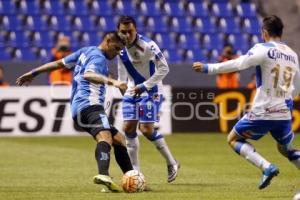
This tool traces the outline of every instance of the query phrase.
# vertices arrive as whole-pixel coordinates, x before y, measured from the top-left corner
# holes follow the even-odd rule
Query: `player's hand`
[[[120,81],[114,81],[113,84],[115,87],[120,89],[121,91],[121,93],[125,93],[125,92],[127,89],[127,83]]]
[[[204,70],[204,63],[198,62],[194,62],[192,68],[197,72],[203,72]]]
[[[147,91],[147,88],[143,85],[145,84],[138,84],[140,85],[136,85],[134,89],[134,95],[136,96],[140,96],[140,94],[141,94],[146,91]]]
[[[34,77],[31,72],[28,72],[16,79],[16,84],[20,86],[25,85],[26,85],[26,86],[30,84],[34,78]]]

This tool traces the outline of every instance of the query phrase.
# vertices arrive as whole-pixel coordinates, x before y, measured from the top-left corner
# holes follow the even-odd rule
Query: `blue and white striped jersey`
[[[108,76],[108,71],[107,62],[104,54],[98,47],[94,46],[89,46],[91,47],[86,47],[82,48],[75,52],[69,55],[62,60],[65,66],[70,69],[74,67],[71,98],[70,100],[72,113],[73,117],[77,115],[81,110],[91,105],[103,105],[105,98],[106,86],[102,84],[95,84],[88,81],[83,78],[84,73],[88,71]]]
[[[134,95],[133,89],[136,85],[140,84],[144,84],[148,91],[161,94],[163,93],[162,88],[162,81],[169,71],[169,68],[167,62],[159,48],[155,42],[148,38],[144,36],[137,34],[137,40],[133,46],[129,48],[124,48],[120,53],[118,57],[118,80],[123,81],[128,83],[128,88],[125,94],[130,96]],[[142,96],[146,95],[145,91]]]
[[[248,53],[236,59],[221,63],[204,65],[205,71],[210,74],[220,73],[224,73],[242,70],[251,67],[256,67],[256,84],[257,90],[251,110],[250,114],[248,115],[251,119],[264,120],[286,120],[291,119],[292,98],[298,95],[300,91],[300,76],[298,56],[290,47],[283,43],[273,41],[271,42],[258,44],[248,51]]]

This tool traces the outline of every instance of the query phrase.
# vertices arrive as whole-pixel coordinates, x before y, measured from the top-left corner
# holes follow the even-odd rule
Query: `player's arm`
[[[153,42],[150,44],[152,45],[151,48],[152,59],[154,66],[156,69],[152,76],[144,82],[136,87],[135,90],[136,93],[142,93],[142,92],[151,90],[151,88],[152,88],[165,78],[165,77],[169,72],[169,67],[165,58],[157,45]]]
[[[128,74],[123,63],[119,57],[118,55],[118,80],[123,82],[127,82],[128,78]],[[126,91],[127,90],[124,90],[120,89],[121,94],[124,95]]]
[[[65,67],[63,61],[62,63],[62,59],[55,61],[44,64],[28,72],[17,78],[16,83],[17,85],[21,86],[25,84],[26,85],[30,84],[35,77],[42,73],[47,72],[48,72],[62,68],[64,68]]]
[[[110,78],[101,74],[90,71],[88,71],[84,73],[84,79],[85,79],[90,82],[97,84],[110,84],[120,89],[121,90],[126,90],[127,88],[127,83]]]
[[[250,49],[246,55],[243,55],[237,58],[238,59],[230,60],[225,62],[213,64],[207,64],[199,62],[194,62],[193,65],[193,69],[197,72],[212,74],[227,73],[244,70],[244,69],[261,64],[265,55],[265,48],[257,45]]]
[[[299,65],[298,63],[298,67],[295,74],[293,81],[294,89],[292,93],[292,97],[294,98],[297,97],[300,93],[300,72]],[[297,58],[296,60],[298,60]]]

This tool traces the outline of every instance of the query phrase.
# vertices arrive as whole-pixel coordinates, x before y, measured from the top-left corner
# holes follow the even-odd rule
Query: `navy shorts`
[[[110,124],[106,114],[102,105],[93,105],[86,108],[85,108],[76,116],[73,119],[78,126],[83,129],[90,134],[95,138],[97,134],[101,131],[108,130],[111,132],[113,138],[118,132],[118,130]]]
[[[250,120],[245,117],[247,116],[245,116],[240,120],[239,120],[235,126],[233,128],[238,135],[244,138],[249,139],[258,140],[269,132],[270,132],[272,136],[279,144],[284,145],[288,144],[293,140],[294,136],[294,134],[292,130],[292,120]]]

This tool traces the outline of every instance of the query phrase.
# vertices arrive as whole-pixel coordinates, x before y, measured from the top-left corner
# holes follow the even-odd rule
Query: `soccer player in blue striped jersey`
[[[124,46],[125,42],[116,32],[107,33],[99,46],[84,47],[62,59],[45,64],[21,76],[16,81],[18,85],[28,84],[39,74],[65,67],[70,69],[74,68],[71,99],[70,99],[72,114],[75,123],[93,136],[97,143],[96,145],[95,156],[97,162],[99,174],[94,177],[94,183],[106,185],[111,191],[116,192],[122,191],[118,185],[114,183],[109,175],[110,151],[113,145],[116,160],[123,172],[124,173],[133,169],[126,147],[124,136],[110,124],[104,110],[104,105],[106,88],[104,84],[108,83],[122,90],[126,90],[127,86],[125,82],[118,81],[108,77],[108,71],[107,60],[113,59],[121,50]]]
[[[123,114],[124,122],[123,129],[126,136],[127,147],[134,169],[140,170],[138,154],[139,148],[139,142],[136,131],[138,125],[140,130],[156,147],[165,159],[167,163],[168,175],[167,181],[171,182],[175,180],[179,167],[179,163],[175,160],[168,147],[162,135],[154,129],[154,124],[159,121],[159,111],[163,98],[163,92],[162,81],[169,71],[169,68],[165,58],[155,42],[144,36],[137,33],[135,20],[129,16],[120,16],[118,23],[118,32],[127,38],[127,44],[118,57],[118,79],[122,81],[127,81],[128,85],[128,89],[123,92]]]
[[[281,41],[283,26],[281,19],[274,15],[264,18],[261,32],[264,43],[257,44],[244,55],[236,59],[221,63],[213,64],[206,64],[199,62],[193,63],[193,69],[198,72],[212,74],[232,72],[242,70],[251,67],[256,67],[256,81],[257,92],[250,112],[240,119],[228,135],[228,143],[237,153],[262,170],[262,177],[259,185],[259,189],[263,189],[270,184],[271,179],[279,173],[278,167],[272,164],[259,154],[247,140],[250,139],[258,140],[269,132],[277,142],[277,147],[280,153],[291,161],[296,167],[300,169],[300,151],[293,148],[292,143],[294,136],[292,129],[292,116],[293,98],[300,93],[300,74],[297,54],[288,46]]]

